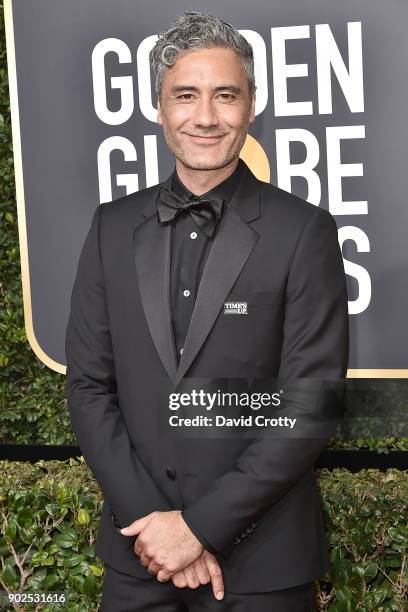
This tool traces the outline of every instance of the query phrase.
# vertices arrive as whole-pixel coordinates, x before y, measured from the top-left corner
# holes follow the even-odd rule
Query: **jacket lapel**
[[[146,319],[154,344],[162,362],[171,380],[175,380],[178,365],[171,316],[170,291],[170,248],[171,226],[161,227],[157,221],[156,213],[156,201],[161,185],[171,187],[171,175],[166,181],[152,188],[146,202],[141,211],[143,217],[133,233],[133,242],[134,256],[138,279],[141,299]]]
[[[247,223],[259,216],[259,183],[245,164],[242,177],[229,205],[226,209],[219,226],[203,272],[194,308],[176,377],[175,384],[177,386],[195,358],[208,335],[224,303],[226,297],[229,293],[253,249],[258,238],[258,233]]]

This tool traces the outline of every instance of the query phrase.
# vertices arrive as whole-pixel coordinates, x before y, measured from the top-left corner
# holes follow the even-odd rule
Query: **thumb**
[[[120,529],[120,534],[127,536],[131,536],[138,535],[147,525],[150,521],[153,513],[145,516],[135,521],[128,526]]]

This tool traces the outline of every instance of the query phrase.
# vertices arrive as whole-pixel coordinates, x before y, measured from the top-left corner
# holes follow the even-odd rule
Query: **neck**
[[[237,157],[224,167],[211,170],[199,170],[188,167],[183,164],[176,158],[176,169],[178,176],[183,184],[194,194],[199,196],[207,192],[230,176],[234,171],[238,164],[239,157]]]

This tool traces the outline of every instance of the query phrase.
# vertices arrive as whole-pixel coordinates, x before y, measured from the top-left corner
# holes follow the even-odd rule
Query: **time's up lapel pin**
[[[235,314],[244,315],[248,314],[247,307],[247,302],[225,302],[224,305],[224,314]]]

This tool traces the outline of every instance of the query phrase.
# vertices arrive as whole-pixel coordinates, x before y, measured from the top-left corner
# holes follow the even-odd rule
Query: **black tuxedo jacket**
[[[162,397],[174,391],[185,378],[278,378],[283,380],[303,378],[344,378],[348,364],[348,322],[346,282],[335,222],[330,213],[274,186],[258,180],[245,164],[241,181],[221,220],[203,274],[180,364],[177,359],[171,325],[170,294],[170,229],[158,225],[155,202],[161,185],[170,186],[171,177],[162,183],[97,207],[81,253],[71,299],[71,309],[66,334],[67,379],[66,390],[71,422],[83,454],[105,496],[96,548],[97,554],[113,567],[142,579],[153,579],[133,552],[134,538],[122,536],[117,528],[155,510],[182,509],[186,521],[199,538],[215,551],[223,572],[226,589],[235,592],[259,592],[289,587],[321,577],[330,566],[322,513],[313,464],[328,441],[322,438],[190,439],[175,440],[158,432],[158,412],[166,410]],[[248,315],[224,315],[224,302],[247,301]],[[306,412],[314,410],[310,398],[299,407]]]

